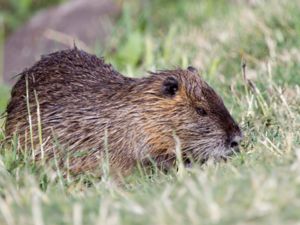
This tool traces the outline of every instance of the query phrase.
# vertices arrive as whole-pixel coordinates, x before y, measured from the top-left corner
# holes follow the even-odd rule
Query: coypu
[[[238,145],[242,135],[241,130],[224,105],[222,100],[216,93],[199,75],[195,68],[167,70],[151,72],[149,76],[141,78],[128,78],[118,72],[109,64],[105,64],[103,60],[76,48],[57,52],[44,56],[36,64],[22,72],[11,93],[11,99],[7,107],[6,114],[5,134],[8,138],[17,134],[20,149],[33,149],[35,160],[58,158],[61,165],[68,163],[68,169],[74,174],[89,171],[98,172],[106,152],[111,170],[124,175],[129,174],[132,169],[138,163],[146,165],[151,161],[156,162],[158,166],[164,169],[169,169],[175,162],[175,149],[176,145],[175,136],[179,139],[183,158],[186,164],[191,160],[198,162],[211,158],[217,159],[225,158],[231,154]]]

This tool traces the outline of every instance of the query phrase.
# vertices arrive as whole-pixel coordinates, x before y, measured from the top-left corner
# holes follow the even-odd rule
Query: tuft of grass
[[[114,183],[109,176],[99,180],[91,174],[84,174],[75,178],[61,176],[58,170],[50,166],[31,163],[31,156],[16,152],[17,141],[12,140],[12,147],[1,146],[0,163],[0,224],[159,224],[279,224],[298,224],[300,220],[300,90],[299,62],[300,6],[299,1],[256,1],[254,6],[238,0],[226,1],[160,1],[127,1],[124,5],[123,14],[117,24],[110,43],[104,50],[104,56],[127,75],[145,74],[146,70],[162,69],[176,67],[185,67],[190,64],[196,66],[202,72],[202,76],[220,93],[229,109],[242,126],[245,137],[241,147],[241,153],[234,156],[226,163],[209,162],[205,165],[164,174],[156,170],[152,174],[140,168],[133,174],[119,184]],[[3,110],[8,99],[8,91],[0,86],[0,109]]]

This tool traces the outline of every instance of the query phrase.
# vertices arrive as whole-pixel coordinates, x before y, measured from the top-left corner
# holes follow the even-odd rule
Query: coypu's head
[[[144,92],[150,95],[148,103],[152,108],[152,110],[148,108],[148,115],[154,116],[158,122],[156,132],[162,137],[164,133],[164,129],[168,126],[168,131],[173,130],[175,135],[179,137],[181,146],[181,150],[187,162],[191,159],[194,161],[204,161],[209,158],[220,159],[225,159],[236,150],[242,138],[242,133],[238,125],[234,120],[228,111],[219,95],[200,77],[196,69],[188,66],[187,70],[171,70],[154,73],[148,78],[151,82],[151,89]],[[163,144],[164,140],[158,140]]]

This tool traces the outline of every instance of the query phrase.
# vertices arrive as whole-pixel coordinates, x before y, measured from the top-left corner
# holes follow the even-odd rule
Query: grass
[[[185,1],[155,0],[126,3],[109,45],[105,48],[96,48],[97,54],[103,55],[120,70],[131,77],[149,70],[186,66],[191,64],[202,70],[202,75],[223,97],[227,106],[235,117],[242,125],[245,138],[241,147],[242,152],[226,163],[216,163],[210,162],[201,167],[196,167],[178,174],[175,170],[169,174],[154,173],[151,177],[139,172],[129,177],[122,186],[114,185],[110,178],[98,180],[86,174],[76,179],[61,178],[56,170],[31,164],[21,155],[16,154],[14,149],[2,149],[0,164],[0,224],[229,224],[300,224],[300,77],[299,73],[300,57],[300,4],[296,1],[258,1],[257,5],[250,6],[241,1]],[[0,87],[0,110],[5,108],[8,90]],[[241,65],[245,61],[247,65],[246,78],[253,83],[253,88],[244,80]]]

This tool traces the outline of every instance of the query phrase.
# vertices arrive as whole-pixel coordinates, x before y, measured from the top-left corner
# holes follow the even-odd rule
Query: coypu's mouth
[[[227,149],[229,150],[224,153],[226,154],[220,157],[220,161],[222,161],[226,162],[231,158],[236,155],[240,152],[240,148],[237,146],[236,146],[233,148]]]
[[[215,161],[221,161],[226,162],[231,158],[236,155],[240,152],[240,149],[237,145],[236,147],[227,149],[224,154],[216,157],[217,156],[213,156],[205,157],[200,160],[196,162],[193,159],[192,161],[193,157],[190,155],[183,155],[183,161],[185,168],[191,168],[195,163],[201,165],[205,164],[209,159],[213,159]]]
[[[240,149],[239,146],[235,146],[235,147],[229,149],[228,154],[227,152],[226,157],[230,157],[234,155],[238,155],[236,154],[240,153]]]

